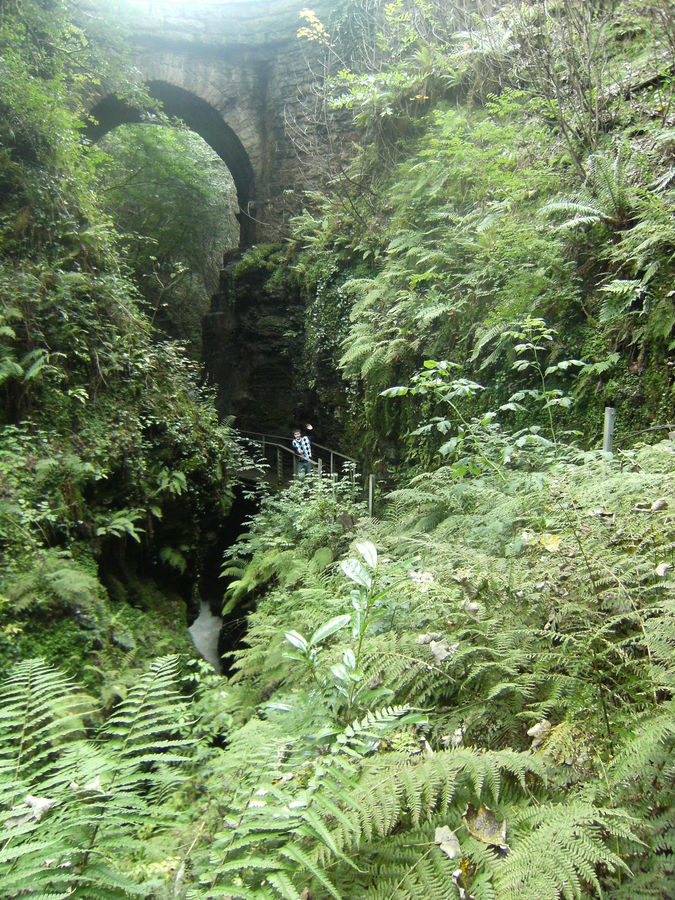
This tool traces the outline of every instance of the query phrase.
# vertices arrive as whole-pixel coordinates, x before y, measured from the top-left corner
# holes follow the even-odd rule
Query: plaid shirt
[[[298,453],[305,459],[311,459],[312,457],[310,440],[307,436],[303,436],[299,439],[293,439],[291,443],[294,450]]]

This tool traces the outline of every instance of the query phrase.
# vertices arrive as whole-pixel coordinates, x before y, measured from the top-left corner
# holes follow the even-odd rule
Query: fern
[[[319,755],[298,770],[297,747],[286,746],[282,758],[273,744],[265,755],[274,768],[241,786],[238,794],[228,800],[228,829],[219,836],[209,862],[216,873],[203,896],[265,896],[265,883],[271,883],[282,896],[293,896],[308,887],[323,896],[361,896],[374,886],[364,875],[377,872],[387,855],[389,835],[404,828],[419,836],[420,826],[440,816],[454,815],[458,824],[468,797],[476,800],[485,794],[496,801],[505,778],[524,787],[526,778],[544,773],[539,761],[529,755],[510,753],[485,754],[470,750],[449,751],[424,758],[377,751],[382,739],[398,723],[407,721],[407,710],[393,708],[372,713],[335,737],[328,752]],[[449,877],[451,869],[436,850],[432,871],[423,865],[416,877],[433,879],[443,872]],[[294,776],[281,774],[295,757]],[[417,860],[426,855],[417,849]],[[331,873],[336,865],[337,879]],[[284,759],[279,771],[278,760]]]
[[[628,866],[604,843],[609,835],[638,842],[634,830],[635,821],[625,813],[609,810],[601,810],[591,805],[575,802],[569,804],[544,804],[521,814],[515,818],[514,828],[518,834],[510,853],[495,870],[495,886],[497,896],[507,898],[536,897],[542,900],[557,900],[560,896],[568,900],[584,897],[590,885],[599,895],[603,892],[597,873],[599,865],[605,867],[611,872],[622,870],[628,874]]]
[[[177,734],[177,722],[183,711],[173,688],[177,673],[175,656],[158,660],[148,674],[143,677],[93,743],[86,735],[94,710],[92,702],[76,690],[72,682],[38,660],[20,664],[4,688],[0,718],[0,804],[6,840],[0,853],[0,878],[7,896],[118,898],[131,894],[146,895],[143,887],[132,874],[131,858],[142,855],[143,842],[138,829],[143,821],[152,821],[154,827],[169,826],[171,818],[160,808],[167,792],[176,786],[175,766],[187,758],[181,751],[185,743]]]
[[[602,152],[592,153],[587,162],[585,187],[573,199],[553,201],[543,207],[544,214],[565,217],[559,228],[571,231],[581,226],[601,224],[617,229],[624,228],[630,221],[637,204],[636,192],[630,178],[630,170],[636,163],[626,143],[619,143],[613,158]]]

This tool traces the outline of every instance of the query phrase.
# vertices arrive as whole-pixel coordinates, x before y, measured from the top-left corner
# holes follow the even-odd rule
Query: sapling
[[[561,390],[549,388],[547,377],[557,372],[563,372],[575,367],[582,368],[586,363],[576,359],[563,360],[557,363],[544,367],[543,357],[549,352],[557,334],[557,330],[548,326],[543,319],[528,316],[513,329],[503,332],[503,338],[519,341],[513,348],[518,358],[513,364],[513,369],[519,372],[533,371],[537,376],[540,386],[536,388],[524,389],[513,394],[510,398],[509,403],[517,404],[527,396],[542,403],[548,415],[550,431],[554,447],[557,451],[557,440],[552,411],[555,406],[566,408],[571,407],[572,399]]]
[[[303,663],[319,688],[332,687],[345,701],[347,723],[351,722],[353,709],[357,700],[362,704],[370,704],[382,696],[382,689],[362,690],[363,674],[361,667],[363,644],[367,629],[385,611],[381,600],[392,591],[398,581],[380,586],[377,582],[378,555],[375,547],[369,540],[355,545],[362,559],[350,558],[341,563],[342,571],[354,586],[350,593],[352,611],[335,617],[318,628],[308,640],[297,631],[285,632],[285,639],[294,649],[285,656]],[[353,646],[342,649],[341,662],[331,665],[327,679],[322,684],[317,669],[317,662],[323,649],[323,642],[350,624]]]
[[[491,411],[469,419],[464,416],[458,404],[460,400],[474,397],[484,390],[483,386],[472,380],[458,375],[453,377],[461,367],[456,363],[447,361],[425,360],[423,369],[413,374],[410,386],[395,386],[381,392],[381,396],[392,397],[411,395],[430,395],[435,401],[448,407],[451,417],[437,415],[411,433],[418,436],[435,430],[445,435],[456,429],[456,434],[443,443],[438,452],[443,456],[461,452],[465,447],[473,452],[476,458],[482,461],[504,480],[502,469],[486,454],[487,444],[500,428],[494,421],[498,413]],[[458,462],[453,470],[461,478],[468,472],[475,475],[480,474],[480,469],[470,460],[467,464]]]

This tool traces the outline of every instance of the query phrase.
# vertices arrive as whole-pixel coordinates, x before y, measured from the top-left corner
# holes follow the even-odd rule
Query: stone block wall
[[[314,48],[296,37],[304,0],[193,0],[184,6],[168,5],[157,0],[81,0],[81,7],[89,17],[114,17],[127,30],[130,56],[143,79],[173,85],[208,103],[237,135],[247,154],[254,174],[254,188],[244,202],[255,224],[255,242],[275,242],[284,236],[287,219],[298,211],[303,192],[302,170],[284,121],[298,115],[298,95],[313,79],[308,56]],[[320,17],[334,11],[336,4],[321,0],[311,5]]]

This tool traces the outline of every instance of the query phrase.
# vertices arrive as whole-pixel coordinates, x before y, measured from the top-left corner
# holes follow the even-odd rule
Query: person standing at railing
[[[295,428],[291,445],[294,451],[297,455],[297,473],[300,478],[312,473],[312,451],[310,438],[309,434],[303,435],[300,429]],[[307,424],[305,430],[310,433],[313,431],[312,424]]]

